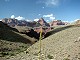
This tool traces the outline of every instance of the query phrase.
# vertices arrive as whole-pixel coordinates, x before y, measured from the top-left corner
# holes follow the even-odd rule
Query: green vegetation
[[[51,59],[55,58],[53,56],[49,55],[48,54],[47,58]]]
[[[13,42],[2,40],[0,40],[0,57],[3,57],[9,55],[9,56],[13,56],[17,54],[26,50],[27,50],[28,47],[31,46],[31,45],[27,43],[28,44],[17,42]]]
[[[69,60],[71,59],[65,58],[62,60]]]

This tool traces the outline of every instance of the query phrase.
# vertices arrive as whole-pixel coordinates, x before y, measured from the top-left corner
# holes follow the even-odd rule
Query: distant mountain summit
[[[27,25],[27,21],[23,20],[18,20],[14,18],[13,19],[11,18],[5,18],[1,20],[3,21],[2,22],[7,24],[11,27],[14,27],[15,25],[22,26],[26,26]]]
[[[51,26],[42,18],[41,17],[38,21],[38,23],[39,23],[43,26],[49,26],[47,27]]]

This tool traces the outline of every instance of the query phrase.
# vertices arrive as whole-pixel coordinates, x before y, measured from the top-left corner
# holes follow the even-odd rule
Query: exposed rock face
[[[38,22],[39,23],[43,26],[45,26],[49,27],[50,25],[42,18],[40,18]]]
[[[35,26],[37,22],[33,21],[34,22],[27,22],[27,26],[30,27],[34,27]]]
[[[40,20],[36,22],[35,21],[31,22],[28,22],[24,20],[18,20],[14,18],[15,19],[9,18],[6,18],[2,19],[2,21],[3,22],[9,25],[10,26],[14,27],[16,25],[20,26],[24,26],[35,27],[36,25],[36,23],[38,23],[42,26],[49,26],[47,27],[51,26],[42,18],[38,19]]]
[[[15,25],[22,26],[26,26],[27,22],[23,20],[24,21],[20,20],[22,21],[18,21],[17,19],[5,18],[1,20],[3,21],[2,22],[6,23],[7,24],[11,27],[14,27]]]
[[[18,30],[20,32],[22,30],[22,33],[24,33],[23,31],[25,31],[26,34],[31,37],[35,37],[36,39],[39,39],[39,33],[41,32],[41,29],[44,37],[45,34],[51,30],[50,25],[42,18],[39,19],[39,21],[35,22],[34,20],[33,22],[28,22],[24,20],[17,20],[17,19],[5,18],[5,19],[2,19],[2,22],[3,22],[9,25],[10,27],[17,27]],[[27,27],[26,29],[23,28],[24,29],[20,28],[20,29],[18,29],[18,26],[21,27],[23,26]],[[31,29],[28,30],[28,28],[30,28],[31,27]],[[33,30],[31,30],[32,28],[35,28]],[[27,33],[26,31],[28,31]],[[27,26],[28,26],[28,27]],[[37,36],[36,36],[37,35]]]
[[[40,33],[42,30],[43,36],[43,38],[45,34],[51,30],[50,25],[42,18],[41,17],[34,27],[34,31],[37,31],[35,32]]]
[[[76,24],[80,24],[80,20],[78,20],[77,19]]]
[[[35,27],[33,26],[37,23],[35,21],[31,22],[28,22],[24,20],[18,20],[14,18],[15,19],[9,18],[6,18],[2,19],[2,22],[8,24],[10,27],[14,27],[15,25],[20,26],[24,26]]]
[[[18,21],[17,26],[27,26],[27,21],[23,20],[19,20],[21,21]]]
[[[49,24],[52,26],[57,25],[65,25],[65,23],[60,20],[55,20]]]
[[[30,37],[33,37],[39,40],[39,37],[40,37],[40,33],[42,29],[42,34],[44,38],[44,34],[51,30],[48,29],[49,28],[49,24],[47,22],[44,21],[44,19],[42,18],[38,21],[37,22],[33,21],[33,22],[29,22],[27,23],[28,28],[30,27],[33,27],[29,29],[26,28],[26,31],[25,31],[26,35],[30,36]],[[21,32],[21,33],[24,33],[24,32]],[[25,28],[23,28],[25,30]],[[19,27],[19,26],[16,26]],[[29,30],[27,31],[27,30]],[[32,29],[33,28],[33,29]],[[21,29],[20,29],[21,30]]]
[[[12,27],[13,27],[18,24],[16,23],[19,22],[15,19],[8,18],[4,18],[3,20],[2,18],[2,22],[7,24]]]

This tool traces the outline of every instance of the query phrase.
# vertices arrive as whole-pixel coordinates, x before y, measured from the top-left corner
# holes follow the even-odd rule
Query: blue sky
[[[35,21],[42,17],[48,22],[52,21],[53,20],[58,19],[63,21],[67,21],[71,22],[75,20],[76,19],[80,19],[80,0],[0,0],[0,19],[5,18],[11,18],[9,17],[14,18],[21,20],[19,19],[24,19],[28,21],[31,20],[35,20]]]

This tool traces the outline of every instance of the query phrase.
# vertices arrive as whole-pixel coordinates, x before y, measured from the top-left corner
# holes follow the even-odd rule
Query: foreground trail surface
[[[76,60],[80,60],[80,27],[72,27],[68,28],[64,30],[58,32],[48,37],[41,41],[42,42],[42,46],[41,44],[42,47],[41,48],[41,58],[40,60]],[[16,56],[14,56],[9,59],[6,60],[39,60],[39,55],[40,56],[39,54],[40,50],[39,48],[40,44],[39,46],[40,42],[38,42],[36,43],[27,49],[26,51],[21,53]]]

